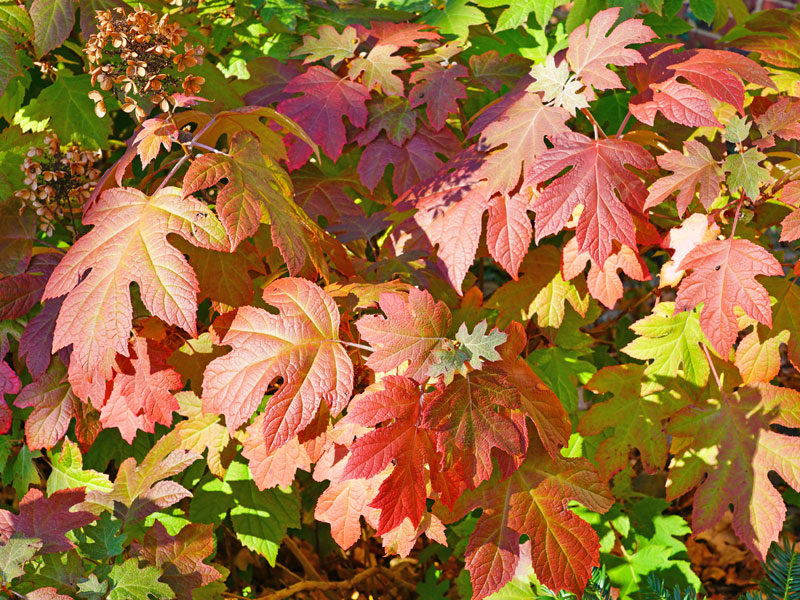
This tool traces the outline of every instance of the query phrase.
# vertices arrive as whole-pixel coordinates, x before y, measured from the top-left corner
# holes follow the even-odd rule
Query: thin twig
[[[616,137],[618,138],[622,137],[622,136],[624,129],[628,122],[631,116],[632,116],[630,110],[629,110],[626,115],[621,124],[617,132]]]
[[[282,600],[289,598],[298,593],[306,591],[328,591],[339,590],[343,591],[351,589],[363,581],[372,577],[378,574],[382,574],[387,576],[397,583],[408,589],[416,590],[416,588],[406,581],[398,577],[388,568],[381,566],[376,566],[367,569],[347,580],[334,582],[328,581],[303,581],[292,585],[287,588],[257,598],[257,600]]]

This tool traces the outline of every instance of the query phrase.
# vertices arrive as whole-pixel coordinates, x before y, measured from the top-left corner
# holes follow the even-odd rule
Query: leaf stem
[[[616,134],[617,139],[618,138],[622,137],[623,132],[629,120],[632,115],[629,109],[621,124]]]
[[[721,381],[715,367],[710,354],[705,344],[701,342],[701,345],[706,356],[712,373],[719,390],[722,391]]]
[[[376,351],[370,346],[366,345],[339,339],[340,340],[332,340],[342,344],[348,346],[360,349],[371,352]]]
[[[602,128],[588,109],[582,107],[581,111],[587,118],[592,124],[595,129],[595,139],[597,139],[597,135],[598,131],[603,138],[608,138],[607,134],[606,134]]]

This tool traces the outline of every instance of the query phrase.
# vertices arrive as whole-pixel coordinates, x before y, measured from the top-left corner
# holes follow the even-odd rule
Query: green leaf
[[[11,123],[14,115],[21,107],[24,100],[26,89],[25,80],[21,77],[14,77],[9,82],[4,94],[0,90],[0,117]]]
[[[9,82],[12,78],[22,73],[22,69],[17,57],[13,35],[9,32],[5,30],[0,30],[0,96],[4,93]]]
[[[484,8],[495,8],[501,6],[510,6],[499,15],[494,31],[497,32],[515,28],[526,25],[529,15],[533,12],[539,25],[543,27],[548,23],[556,4],[556,0],[478,0],[473,3]]]
[[[297,19],[307,19],[308,15],[305,2],[296,0],[267,0],[260,13],[261,18],[267,23],[275,17],[282,24],[292,31],[296,29],[297,23]]]
[[[24,35],[30,37],[33,33],[33,24],[30,17],[24,7],[10,2],[0,3],[0,31],[4,30]]]
[[[99,149],[104,147],[111,131],[111,121],[109,117],[99,118],[94,114],[94,102],[87,97],[92,88],[90,75],[73,75],[68,71],[63,69],[58,72],[57,80],[40,93],[35,104],[31,102],[31,110],[26,113],[27,118],[43,120],[50,117],[49,126],[53,129],[63,143],[73,140],[90,149]]]
[[[193,497],[189,511],[190,522],[217,524],[221,522],[235,503],[231,486],[226,482],[208,473],[193,491]]]
[[[95,490],[110,492],[112,488],[112,484],[108,475],[92,470],[83,470],[83,457],[77,444],[66,438],[59,453],[52,451],[48,453],[53,467],[47,482],[47,492],[49,496],[56,491],[69,488],[84,487],[88,491]]]
[[[25,444],[20,449],[15,461],[12,474],[12,484],[15,489],[19,500],[23,497],[31,486],[39,484],[41,480],[40,475],[32,459],[42,456],[39,451],[35,451],[31,452]]]
[[[695,16],[707,24],[712,24],[716,11],[716,4],[715,0],[690,0],[690,7]]]
[[[111,583],[111,589],[107,600],[150,600],[151,597],[160,600],[167,600],[175,597],[173,590],[166,584],[159,581],[162,573],[158,568],[150,566],[139,568],[137,559],[128,559],[123,564],[114,566],[108,576]]]
[[[92,559],[104,561],[109,558],[122,554],[124,548],[125,536],[120,535],[121,521],[114,518],[109,512],[104,512],[97,521],[76,533],[77,543],[82,552],[88,557]]]
[[[0,581],[7,583],[16,578],[24,574],[24,565],[33,558],[36,553],[42,546],[42,541],[38,539],[12,536],[6,544],[0,547]]]
[[[30,14],[34,29],[33,43],[36,56],[40,57],[62,44],[69,35],[75,23],[75,5],[74,0],[33,0],[30,6]]]
[[[472,333],[468,333],[467,324],[463,322],[456,334],[456,340],[461,343],[462,347],[466,349],[469,357],[469,364],[474,369],[480,369],[484,358],[490,362],[500,360],[500,355],[495,348],[506,341],[507,335],[496,328],[486,335],[487,325],[486,321],[482,321],[475,326]]]
[[[484,13],[476,7],[468,4],[468,0],[448,0],[445,6],[441,8],[434,8],[423,15],[421,21],[427,24],[438,28],[440,33],[454,35],[461,40],[469,35],[469,26],[480,25],[487,22]]]
[[[747,118],[734,115],[731,118],[725,130],[725,139],[730,142],[735,143],[743,142],[749,135],[752,124],[747,122]]]
[[[102,600],[105,598],[108,588],[108,581],[100,582],[96,574],[92,573],[86,580],[78,583],[77,586],[78,590],[77,597],[89,600]]]
[[[754,201],[759,195],[759,187],[762,182],[769,182],[772,178],[767,170],[758,164],[768,157],[753,147],[743,153],[730,155],[725,159],[724,169],[730,173],[727,179],[728,186],[731,191],[742,188],[747,196]]]
[[[271,566],[275,566],[278,550],[288,528],[300,528],[300,504],[297,495],[289,488],[275,487],[262,492],[257,487],[247,466],[239,462],[232,462],[224,479],[232,488],[235,505],[230,512],[234,530],[239,541],[248,548],[264,556]]]
[[[554,346],[533,351],[529,354],[528,361],[534,371],[556,395],[569,413],[573,414],[577,411],[578,397],[577,386],[586,383],[596,371],[596,367],[591,363],[584,360],[585,352],[578,350],[567,350],[558,346]]]
[[[682,371],[682,378],[698,388],[706,384],[710,371],[707,359],[700,345],[706,341],[699,322],[699,317],[696,310],[674,314],[674,302],[662,302],[655,306],[652,314],[634,323],[631,327],[639,337],[621,350],[628,355],[639,360],[652,360],[643,371],[650,381],[643,383],[642,391],[644,395],[663,389],[668,380],[672,380]]]

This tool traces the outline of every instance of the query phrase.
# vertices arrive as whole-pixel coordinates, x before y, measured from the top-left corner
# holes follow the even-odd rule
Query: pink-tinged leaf
[[[70,596],[59,594],[57,588],[53,587],[43,587],[26,594],[26,600],[72,600]]]
[[[705,145],[695,140],[689,140],[684,145],[684,153],[672,150],[658,157],[657,161],[660,167],[673,173],[657,180],[651,187],[644,205],[645,210],[657,205],[677,191],[677,202],[678,214],[682,216],[697,193],[701,203],[707,210],[719,195],[721,183],[724,179],[724,172]]]
[[[583,23],[570,34],[566,57],[572,69],[591,92],[591,88],[602,90],[624,87],[618,75],[608,68],[608,65],[627,66],[645,61],[638,51],[626,47],[632,44],[639,44],[647,42],[656,37],[652,29],[644,25],[641,20],[633,19],[626,20],[610,31],[619,17],[620,8],[612,8],[598,12],[587,25]]]
[[[470,574],[474,598],[478,600],[492,594],[501,589],[512,578],[520,559],[519,533],[507,526],[507,508],[503,511],[493,511],[480,519],[470,537],[465,553],[466,567]]]
[[[769,294],[755,279],[756,275],[778,276],[783,274],[780,264],[768,251],[748,240],[740,239],[730,239],[705,243],[692,250],[680,264],[678,269],[694,271],[682,281],[677,297],[676,311],[689,310],[703,302],[703,306],[700,316],[700,323],[713,348],[723,357],[727,357],[736,339],[739,329],[734,307],[740,306],[747,315],[771,327],[772,321]]]
[[[365,104],[371,95],[363,85],[338,76],[325,67],[313,66],[309,70],[293,79],[285,89],[286,93],[302,93],[302,96],[289,98],[279,103],[276,110],[293,119],[306,131],[313,141],[320,145],[327,156],[336,161],[339,157],[347,140],[343,117],[347,117],[353,126],[360,128],[365,126],[368,112]]]
[[[99,202],[84,219],[84,224],[96,226],[75,243],[54,271],[45,289],[44,299],[55,298],[66,294],[55,328],[53,350],[73,345],[72,360],[79,365],[88,380],[108,378],[117,352],[127,357],[132,320],[132,308],[129,286],[134,282],[138,283],[142,302],[152,314],[195,335],[198,285],[195,274],[182,254],[167,242],[167,235],[174,233],[201,247],[224,250],[229,246],[222,225],[204,203],[192,198],[183,198],[180,188],[166,187],[149,197],[134,188],[115,188],[104,193]]]
[[[382,544],[387,554],[396,554],[403,558],[407,557],[414,548],[418,539],[424,534],[429,539],[447,547],[447,542],[444,525],[438,517],[429,512],[425,512],[418,526],[414,527],[408,519],[404,520],[400,525],[382,536]]]
[[[290,81],[303,72],[297,61],[281,61],[271,56],[263,56],[247,62],[247,69],[251,76],[249,82],[255,83],[259,86],[247,92],[243,97],[246,104],[251,105],[268,106],[291,97],[291,94],[285,92],[286,87]]]
[[[348,73],[349,78],[354,81],[360,77],[367,90],[371,91],[377,88],[386,96],[404,96],[404,83],[393,71],[400,71],[410,68],[410,64],[401,56],[395,55],[397,47],[389,45],[377,45],[364,56],[357,57],[350,63]]]
[[[133,554],[163,571],[159,580],[169,585],[176,594],[177,600],[191,600],[193,590],[222,578],[222,574],[214,567],[203,562],[214,552],[215,545],[212,525],[192,523],[184,526],[176,536],[170,535],[160,521],[156,521],[144,536],[141,544],[136,543],[132,546]]]
[[[678,267],[685,257],[699,245],[716,239],[721,230],[712,217],[698,213],[695,213],[686,218],[681,225],[670,230],[665,237],[662,243],[662,247],[674,251],[671,259],[662,266],[659,278],[659,288],[668,286],[677,287],[685,272]]]
[[[508,409],[516,409],[520,404],[519,394],[500,373],[474,371],[463,377],[459,376],[452,383],[435,391],[429,399],[422,416],[424,428],[439,432],[437,448],[441,454],[453,456],[456,462],[462,461],[466,480],[472,489],[489,478],[492,472],[492,450],[496,449],[513,457],[521,457],[527,448],[527,439],[523,421],[513,419]]]
[[[16,394],[20,391],[21,383],[17,375],[9,365],[4,361],[0,361],[0,434],[5,434],[11,429],[12,421],[12,413],[5,400],[5,394]]]
[[[70,510],[85,500],[85,493],[83,489],[65,489],[54,492],[50,497],[46,497],[39,489],[31,488],[20,502],[18,515],[5,510],[0,510],[0,522],[5,521],[11,525],[11,531],[27,537],[41,539],[43,544],[39,552],[44,553],[66,552],[76,546],[64,536],[67,532],[83,527],[93,522],[97,517],[89,512]],[[4,530],[0,534],[0,541],[6,542],[8,538]]]
[[[487,244],[490,255],[516,280],[519,274],[519,268],[529,248],[533,233],[533,229],[528,212],[530,201],[523,192],[508,196],[501,194],[493,197],[489,205],[487,227]]]
[[[374,315],[364,316],[356,322],[356,326],[363,340],[373,348],[373,352],[367,359],[367,366],[379,373],[388,373],[396,370],[400,371],[402,366],[408,364],[402,374],[421,383],[428,381],[430,367],[435,363],[435,351],[440,350],[449,330],[451,320],[449,308],[442,302],[436,302],[428,291],[411,288],[408,295],[389,293],[380,294],[379,306],[386,316]]]
[[[460,151],[460,144],[457,137],[447,128],[435,133],[423,125],[413,137],[400,147],[391,142],[383,136],[370,143],[362,154],[358,169],[363,184],[371,190],[375,189],[382,178],[385,170],[390,165],[394,166],[392,180],[394,193],[403,194],[417,184],[435,175],[445,165],[436,153],[449,157]]]
[[[684,450],[677,457],[670,469],[667,491],[668,500],[683,490],[688,491],[699,484],[694,496],[692,527],[697,534],[712,527],[722,519],[732,503],[733,507],[733,529],[741,541],[763,561],[770,545],[778,540],[785,519],[786,507],[779,491],[775,489],[769,474],[772,470],[795,490],[800,490],[800,449],[794,438],[771,431],[770,424],[793,428],[799,425],[800,392],[762,383],[740,386],[736,393],[685,408],[670,421],[667,433],[684,439]]]
[[[143,123],[133,142],[136,146],[137,152],[144,168],[153,160],[157,157],[162,146],[169,153],[173,142],[178,142],[178,130],[174,123],[158,118],[145,120]]]
[[[469,63],[472,76],[476,81],[492,91],[499,92],[504,84],[511,89],[522,78],[530,71],[531,61],[515,54],[508,54],[501,57],[497,50],[490,50],[482,54],[470,56]]]
[[[58,315],[63,302],[63,297],[45,301],[41,311],[29,321],[20,339],[19,352],[20,358],[24,359],[31,375],[36,378],[44,373],[51,361],[51,349]],[[66,359],[67,350],[59,350],[62,359]]]
[[[431,250],[438,245],[437,260],[448,281],[456,290],[460,290],[464,278],[475,257],[482,229],[482,218],[488,207],[490,194],[486,179],[487,175],[481,167],[482,160],[468,149],[461,157],[456,157],[446,165],[447,170],[414,187],[396,201],[395,205],[400,212],[416,207],[417,212],[393,231],[392,240],[395,250],[398,254],[412,248],[416,250]]]
[[[414,525],[419,524],[426,507],[426,483],[425,464],[435,471],[439,463],[433,435],[419,425],[423,391],[413,379],[391,375],[383,378],[380,383],[354,398],[349,407],[345,421],[366,426],[389,423],[357,438],[350,447],[350,455],[343,474],[344,479],[366,479],[376,476],[393,461],[394,465],[390,475],[381,483],[378,493],[369,505],[381,510],[377,534],[381,535],[399,526],[407,518]]]
[[[716,118],[706,95],[692,86],[681,83],[674,79],[669,79],[663,82],[650,85],[652,90],[648,103],[641,104],[635,103],[631,105],[631,113],[642,122],[652,126],[656,115],[659,110],[669,121],[691,127],[722,127],[721,123]],[[642,96],[647,101],[648,93]]]
[[[744,87],[741,78],[761,86],[778,90],[770,78],[767,70],[754,61],[737,53],[723,50],[699,49],[686,54],[689,58],[668,67],[677,76],[684,77],[701,91],[718,100],[733,105],[743,116],[744,112]]]
[[[483,151],[495,150],[486,159],[486,165],[483,171],[487,174],[491,193],[507,194],[516,188],[524,167],[530,167],[536,158],[548,149],[544,139],[570,130],[565,124],[570,115],[563,108],[543,105],[539,94],[523,93],[514,102],[505,104],[505,108],[492,123],[482,129],[476,146]],[[475,125],[469,134],[474,133]],[[523,254],[528,249],[526,244]]]
[[[262,300],[279,311],[276,315],[259,308],[245,307],[239,309],[221,343],[233,347],[232,352],[211,362],[206,369],[203,382],[204,410],[225,415],[229,430],[233,431],[250,418],[270,384],[280,376],[285,381],[267,404],[264,421],[265,448],[268,453],[281,447],[306,427],[314,419],[321,402],[325,402],[336,416],[346,405],[352,392],[353,380],[353,367],[349,357],[338,341],[339,313],[334,300],[316,285],[304,279],[288,278],[275,281],[264,289]]]
[[[535,186],[557,175],[567,167],[572,170],[557,178],[533,198],[532,207],[536,214],[535,226],[537,243],[545,236],[557,233],[564,228],[576,207],[584,206],[577,225],[577,239],[580,252],[587,252],[593,261],[601,265],[613,253],[613,241],[636,249],[635,229],[631,211],[641,212],[646,193],[645,184],[625,165],[630,165],[640,169],[652,169],[656,166],[651,156],[638,144],[614,138],[610,139],[593,140],[581,134],[569,132],[553,136],[554,148],[541,155],[526,173],[524,185]]]
[[[67,380],[67,371],[62,362],[58,360],[52,362],[51,366],[46,373],[24,388],[15,400],[14,405],[19,408],[34,408],[25,421],[26,444],[32,449],[50,449],[66,434],[71,420],[79,411],[79,403]]]
[[[417,111],[411,110],[406,99],[395,96],[377,98],[368,103],[368,111],[369,115],[367,129],[356,136],[355,141],[362,146],[366,146],[376,138],[381,131],[385,131],[387,139],[393,144],[400,147],[413,136],[417,127]]]
[[[767,137],[775,135],[787,140],[795,140],[800,139],[800,100],[783,96],[774,103],[769,106],[765,112],[756,118],[756,122],[763,137]]]
[[[797,209],[785,217],[781,223],[781,234],[780,241],[785,242],[794,241],[800,238],[800,209]]]
[[[646,265],[639,254],[624,244],[620,249],[614,252],[605,262],[601,268],[593,260],[587,277],[587,283],[590,294],[612,311],[616,303],[623,295],[624,290],[622,281],[617,271],[621,270],[629,277],[638,281],[649,281],[652,277]],[[590,258],[588,253],[578,251],[577,238],[573,238],[564,246],[562,271],[565,280],[570,280],[582,272]]]
[[[468,76],[468,70],[462,65],[455,63],[451,64],[446,67],[434,62],[425,62],[421,68],[411,74],[410,83],[417,84],[410,90],[409,97],[411,109],[426,104],[426,114],[433,129],[437,131],[445,126],[448,114],[458,112],[457,99],[466,99],[467,95],[465,85],[457,80]]]
[[[180,375],[174,370],[166,365],[168,351],[151,340],[135,337],[131,344],[130,358],[118,357],[112,390],[100,410],[100,420],[104,428],[117,427],[125,440],[131,443],[139,430],[152,433],[157,422],[169,426],[172,422],[172,413],[178,409],[178,402],[171,392],[182,389],[183,385]]]
[[[263,436],[264,424],[264,415],[259,415],[247,429],[247,436],[243,444],[242,455],[248,459],[250,471],[254,481],[259,489],[263,490],[277,486],[290,486],[294,480],[297,469],[311,471],[311,460],[304,446],[300,442],[297,436],[290,439],[287,443],[268,454]]]

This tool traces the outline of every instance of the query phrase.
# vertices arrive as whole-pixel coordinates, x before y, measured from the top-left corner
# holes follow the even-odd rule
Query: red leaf
[[[371,45],[388,45],[402,47],[417,48],[421,44],[416,40],[435,41],[441,39],[441,36],[426,25],[417,23],[381,21],[382,22],[371,22],[369,30],[359,23],[355,25],[361,40]]]
[[[581,594],[593,568],[599,561],[599,540],[592,528],[568,509],[568,501],[576,500],[594,512],[606,512],[613,503],[609,490],[599,479],[595,470],[586,459],[549,458],[540,446],[532,443],[526,459],[517,471],[504,479],[497,470],[491,480],[464,494],[446,520],[451,523],[478,506],[483,511],[467,547],[466,565],[470,573],[475,600],[481,599],[499,590],[513,577],[520,558],[520,536],[527,535],[531,540],[535,571],[540,582],[552,589],[564,589],[576,594]]]
[[[247,62],[247,69],[251,76],[249,81],[260,84],[257,88],[251,90],[243,96],[244,102],[248,105],[268,106],[291,97],[290,93],[285,92],[285,88],[290,81],[303,72],[298,61],[281,61],[271,56],[263,56]]]
[[[26,442],[31,449],[51,449],[66,433],[71,419],[77,415],[80,403],[72,391],[66,377],[67,373],[66,369],[60,359],[52,362],[51,366],[46,373],[24,388],[15,400],[14,405],[19,408],[34,408],[25,421],[25,432]]]
[[[450,311],[443,302],[436,302],[428,291],[411,288],[408,295],[385,293],[380,295],[379,306],[386,316],[374,315],[364,316],[355,323],[361,338],[372,346],[373,351],[366,361],[368,367],[379,373],[387,373],[399,368],[407,362],[403,375],[422,383],[428,380],[430,367],[435,363],[434,353],[441,348],[450,326]]]
[[[86,526],[98,518],[87,511],[71,511],[74,506],[84,501],[85,493],[83,489],[66,489],[57,491],[47,498],[39,489],[31,488],[20,502],[18,515],[5,510],[0,510],[0,522],[5,521],[10,524],[12,532],[28,537],[41,539],[43,544],[39,552],[44,553],[66,552],[76,546],[64,536],[68,532]],[[1,536],[3,543],[8,539],[4,530]]]
[[[509,410],[520,406],[519,394],[504,377],[497,373],[474,371],[463,377],[459,376],[452,383],[435,391],[426,405],[422,418],[424,427],[440,432],[436,444],[440,453],[453,455],[456,461],[463,461],[466,480],[472,489],[489,478],[492,472],[492,450],[496,448],[512,457],[523,455],[527,447],[527,439],[524,421],[514,420]]]
[[[569,132],[553,136],[554,148],[543,154],[526,173],[524,185],[534,186],[551,178],[567,168],[572,168],[569,172],[557,178],[533,199],[532,206],[536,214],[536,242],[563,229],[577,206],[584,205],[577,226],[577,238],[580,251],[588,253],[593,261],[601,265],[613,253],[613,241],[636,249],[635,227],[630,211],[641,212],[647,189],[640,179],[625,167],[628,164],[640,169],[652,169],[656,166],[650,154],[637,144],[615,138],[593,140],[581,134]]]
[[[172,413],[178,409],[177,399],[169,392],[182,389],[183,385],[180,375],[174,370],[166,365],[167,351],[151,340],[135,337],[131,344],[130,358],[120,357],[117,362],[117,371],[110,394],[100,409],[100,420],[104,428],[117,427],[125,440],[131,444],[138,430],[153,433],[156,422],[169,426],[172,422]]]
[[[63,303],[63,298],[59,298],[45,301],[41,311],[29,321],[20,339],[19,352],[20,358],[24,358],[29,371],[33,377],[38,377],[44,373],[51,361],[51,349],[58,315]],[[61,349],[59,354],[65,362],[68,351]]]
[[[608,68],[608,65],[627,66],[645,61],[640,52],[626,47],[631,44],[644,43],[656,37],[654,32],[637,19],[626,20],[610,31],[619,16],[620,8],[612,8],[598,12],[587,25],[583,23],[570,34],[566,57],[573,71],[587,87],[589,100],[593,99],[591,88],[602,90],[624,87],[618,75]]]
[[[363,184],[372,191],[376,188],[381,179],[386,168],[391,164],[394,168],[392,177],[393,191],[398,194],[403,194],[415,185],[435,175],[444,165],[436,153],[449,157],[460,151],[460,143],[454,134],[447,128],[435,133],[423,125],[411,139],[399,147],[383,136],[368,145],[362,154],[358,169]]]
[[[766,70],[753,60],[734,52],[708,49],[699,49],[687,54],[686,60],[671,65],[667,68],[674,71],[675,75],[685,78],[699,89],[710,96],[733,106],[744,116],[744,86],[741,79],[745,79],[762,87],[777,89]]]
[[[15,319],[24,315],[40,301],[49,276],[61,258],[61,253],[47,252],[33,256],[25,273],[0,278],[0,320]]]
[[[84,217],[84,224],[96,226],[75,243],[53,272],[43,296],[46,300],[67,294],[57,320],[52,350],[73,346],[72,359],[89,380],[108,378],[117,352],[127,357],[132,320],[132,308],[129,287],[132,282],[138,283],[142,302],[152,314],[195,335],[198,286],[196,276],[181,253],[167,242],[167,234],[175,233],[197,245],[208,248],[227,249],[228,243],[221,225],[205,204],[192,198],[183,198],[180,188],[166,187],[149,197],[134,188],[116,188],[103,193],[99,203]]]
[[[239,308],[221,343],[233,347],[232,352],[211,362],[206,369],[203,382],[204,410],[225,415],[229,430],[233,431],[250,418],[270,385],[276,378],[283,377],[284,383],[266,405],[264,431],[266,449],[268,453],[282,446],[301,431],[312,421],[322,401],[327,403],[333,415],[338,415],[348,402],[353,387],[353,368],[349,356],[338,342],[339,314],[334,300],[317,286],[304,279],[288,278],[275,281],[264,289],[263,301],[279,310],[278,315],[250,306]]]
[[[470,56],[469,65],[474,79],[492,91],[499,92],[504,84],[511,89],[522,78],[527,74],[532,62],[516,54],[508,54],[501,57],[497,50],[490,50],[482,54]]]
[[[0,361],[0,434],[6,434],[11,428],[13,415],[5,400],[5,394],[16,394],[20,391],[21,383],[17,375],[9,365],[4,361]]]
[[[184,526],[176,536],[170,535],[160,521],[156,521],[145,535],[141,544],[135,543],[132,549],[134,554],[163,571],[159,580],[170,585],[178,600],[191,600],[193,590],[219,579],[223,576],[217,569],[202,562],[214,552],[213,526],[193,523]]]
[[[747,315],[768,326],[772,325],[769,294],[755,279],[756,275],[780,276],[783,272],[779,263],[772,254],[752,242],[742,239],[731,239],[704,243],[693,250],[680,262],[679,269],[684,270],[693,269],[692,273],[681,282],[676,301],[676,311],[690,310],[700,303],[704,303],[700,316],[700,323],[712,346],[722,357],[727,358],[739,330],[734,307],[740,306]]]
[[[410,107],[414,108],[425,104],[427,116],[433,129],[437,131],[445,127],[447,114],[458,112],[457,100],[467,98],[465,86],[456,79],[468,77],[468,70],[462,65],[455,63],[444,66],[434,62],[425,62],[421,68],[413,73],[410,78],[410,83],[416,84],[409,93]]]
[[[407,517],[415,527],[420,521],[426,506],[426,487],[425,464],[435,469],[439,462],[433,435],[420,426],[420,409],[423,393],[419,385],[410,378],[390,375],[383,378],[379,384],[353,399],[349,406],[345,421],[368,426],[384,423],[391,423],[358,437],[350,448],[350,455],[343,474],[344,479],[369,478],[379,474],[390,462],[394,461],[394,468],[380,486],[378,493],[369,506],[381,509],[377,534],[381,535],[399,526]]]
[[[778,101],[769,106],[765,112],[755,119],[761,133],[765,138],[769,136],[775,135],[787,140],[795,140],[800,139],[800,100],[786,97],[781,97]]]
[[[345,115],[355,127],[362,128],[366,125],[367,111],[365,103],[371,96],[363,85],[338,76],[325,67],[313,66],[306,72],[294,78],[284,90],[288,93],[303,93],[301,97],[295,97],[284,100],[277,105],[277,110],[293,119],[308,133],[312,140],[320,145],[327,156],[336,162],[346,141],[346,132],[342,119]],[[294,163],[293,167],[300,166]]]

